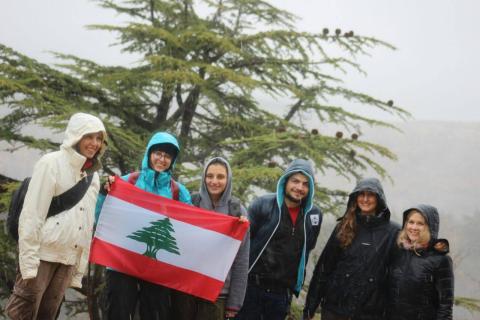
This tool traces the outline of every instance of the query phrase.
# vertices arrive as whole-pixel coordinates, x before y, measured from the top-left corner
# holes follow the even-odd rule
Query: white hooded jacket
[[[81,287],[81,280],[88,264],[88,259],[93,227],[95,204],[100,186],[99,175],[95,173],[91,184],[85,195],[73,208],[46,219],[47,213],[53,196],[59,195],[71,188],[86,174],[81,170],[87,158],[76,151],[75,146],[85,134],[103,132],[104,142],[106,138],[105,128],[101,120],[94,116],[83,113],[77,113],[71,117],[65,132],[65,137],[59,151],[49,153],[45,155],[35,164],[19,221],[19,261],[20,271],[23,279],[36,278],[40,260],[61,263],[67,265],[75,265],[71,287]],[[92,173],[101,167],[99,160],[105,149],[105,143],[94,158],[93,165],[87,172]]]

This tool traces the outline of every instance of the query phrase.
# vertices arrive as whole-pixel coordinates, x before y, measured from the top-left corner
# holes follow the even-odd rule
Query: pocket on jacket
[[[68,245],[74,242],[73,238],[75,234],[73,227],[75,223],[75,220],[68,221],[71,216],[71,213],[76,213],[70,211],[76,209],[71,209],[71,210],[64,212],[47,219],[42,229],[42,233],[41,242],[47,245],[55,243],[55,245]]]

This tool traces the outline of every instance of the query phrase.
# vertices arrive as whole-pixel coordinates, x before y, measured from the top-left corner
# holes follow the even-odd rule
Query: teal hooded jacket
[[[147,145],[145,151],[142,161],[139,175],[135,183],[135,186],[148,192],[172,199],[173,197],[171,187],[172,170],[173,170],[176,160],[180,151],[179,145],[177,139],[171,134],[164,132],[158,132],[152,136]],[[149,162],[150,149],[157,144],[165,144],[165,143],[173,145],[177,151],[177,156],[173,159],[169,168],[162,172],[157,172],[150,167]],[[177,182],[179,189],[179,201],[188,204],[192,204],[190,194],[185,186]],[[97,221],[105,198],[105,196],[100,194],[96,206],[96,219]],[[130,173],[121,177],[123,180],[128,181]]]

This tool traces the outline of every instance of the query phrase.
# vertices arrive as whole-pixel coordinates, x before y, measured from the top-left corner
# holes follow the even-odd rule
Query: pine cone
[[[356,140],[357,140],[359,136],[357,135],[359,134],[354,133],[351,135],[351,139]]]
[[[393,102],[394,101],[390,100],[388,102],[387,100],[387,105],[391,107],[393,106]]]
[[[318,135],[319,133],[318,129],[312,129],[311,132],[312,135]]]
[[[328,35],[329,31],[329,29],[328,28],[324,28],[322,31],[323,35],[326,35],[324,36]]]
[[[336,136],[337,139],[341,139],[343,136],[343,132],[339,131],[337,131],[335,136]]]
[[[338,37],[341,33],[341,29],[337,28],[335,31],[335,33]]]

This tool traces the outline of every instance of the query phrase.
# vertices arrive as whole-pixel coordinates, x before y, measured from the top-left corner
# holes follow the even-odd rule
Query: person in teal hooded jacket
[[[139,311],[141,320],[158,319],[171,319],[170,311],[171,307],[169,289],[107,268],[106,275],[107,309],[107,318],[113,320],[128,320],[134,318],[138,299],[139,302]],[[122,176],[121,179],[135,184],[138,188],[161,196],[180,201],[187,204],[191,204],[190,192],[181,184],[172,180],[172,172],[175,162],[180,150],[177,139],[169,133],[159,132],[153,135],[147,145],[140,169],[133,179],[133,173]],[[100,195],[97,204],[96,214],[98,219],[105,196]],[[178,189],[178,199],[174,199],[175,189],[175,185]],[[113,181],[111,176],[108,181]],[[105,189],[110,189],[108,184]]]

